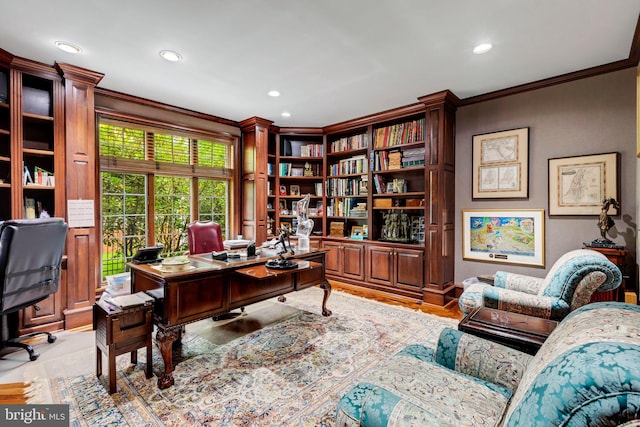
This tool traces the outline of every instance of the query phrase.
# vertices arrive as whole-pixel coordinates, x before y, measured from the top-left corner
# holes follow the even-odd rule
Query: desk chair
[[[11,337],[17,334],[18,310],[31,306],[40,309],[36,304],[57,291],[59,286],[61,264],[68,226],[61,217],[29,220],[9,220],[0,223],[0,315],[4,324],[9,325],[7,333],[11,339],[2,338],[1,347],[17,347],[25,349],[29,354],[31,362],[40,356],[30,345],[19,342],[22,339],[42,334],[47,334],[49,343],[53,343],[57,338],[48,332],[41,331],[17,337]]]
[[[215,251],[217,252],[224,251],[223,239],[221,229],[219,224],[211,221],[194,221],[187,226],[189,249],[190,254],[200,254]]]

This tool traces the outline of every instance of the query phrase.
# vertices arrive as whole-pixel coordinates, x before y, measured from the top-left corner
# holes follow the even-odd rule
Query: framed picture
[[[473,154],[472,177],[473,199],[528,198],[528,141],[529,127],[473,136]]]
[[[292,225],[291,222],[287,221],[281,221],[280,224],[280,228],[283,229],[288,229],[291,233],[292,229]]]
[[[300,194],[300,189],[299,185],[290,185],[290,195],[293,196],[299,196]]]
[[[507,209],[503,210],[463,210],[462,215],[463,250],[463,259],[544,267],[545,262],[544,225],[544,210],[512,210]]]
[[[351,229],[351,236],[362,236],[364,235],[363,228],[362,226],[352,226]]]
[[[285,185],[280,185],[279,188],[279,195],[282,196],[286,196],[287,194],[287,190]]]
[[[619,153],[614,152],[600,154],[548,159],[549,185],[549,215],[599,215],[603,200],[611,198],[618,200],[618,193]],[[611,215],[619,215],[618,210],[612,207]]]

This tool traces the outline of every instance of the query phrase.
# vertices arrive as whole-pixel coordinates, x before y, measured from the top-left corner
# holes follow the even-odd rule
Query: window
[[[212,220],[219,223],[225,236],[229,234],[233,175],[233,138],[222,135],[210,135],[191,132],[178,133],[144,123],[123,122],[104,116],[99,119],[99,134],[102,244],[101,263],[102,281],[107,276],[125,271],[126,265],[139,247],[160,244],[164,246],[162,257],[184,254],[188,249],[186,226],[193,220]]]

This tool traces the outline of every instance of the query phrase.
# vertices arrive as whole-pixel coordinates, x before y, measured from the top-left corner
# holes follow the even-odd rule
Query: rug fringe
[[[27,404],[44,404],[53,402],[51,394],[49,381],[45,378],[36,378],[30,381],[25,388],[24,394]]]

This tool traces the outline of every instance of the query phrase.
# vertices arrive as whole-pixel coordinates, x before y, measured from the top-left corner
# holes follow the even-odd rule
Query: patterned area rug
[[[276,310],[284,304],[288,311],[285,317],[219,346],[187,329],[181,349],[174,353],[175,385],[162,391],[156,385],[157,377],[164,366],[157,347],[153,351],[155,377],[147,379],[144,374],[145,350],[139,350],[138,365],[131,365],[127,355],[117,357],[117,392],[111,395],[106,391],[107,377],[96,378],[94,371],[77,377],[50,379],[49,386],[54,402],[70,404],[71,426],[107,425],[152,426],[334,426],[334,410],[339,399],[368,369],[411,343],[421,343],[433,347],[440,331],[445,326],[456,326],[456,321],[384,304],[333,291],[327,306],[333,311],[332,317],[322,317],[320,309],[323,292],[318,288],[311,288],[301,292],[288,294],[285,304],[270,299],[268,308]],[[248,306],[246,316],[251,316],[252,306]]]

